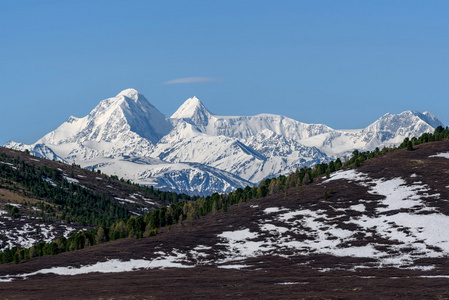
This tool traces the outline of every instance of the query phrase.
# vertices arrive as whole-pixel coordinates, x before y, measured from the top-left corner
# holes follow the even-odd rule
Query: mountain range
[[[239,187],[256,184],[265,178],[289,173],[297,168],[329,161],[338,157],[345,157],[355,150],[365,151],[400,144],[405,137],[418,136],[425,132],[433,132],[434,128],[443,124],[429,112],[406,111],[397,115],[386,114],[366,128],[355,130],[336,130],[322,124],[306,124],[281,115],[263,114],[252,116],[222,116],[213,114],[195,97],[187,99],[169,119],[160,112],[140,93],[134,89],[126,89],[114,97],[103,100],[84,118],[71,117],[56,129],[29,146],[11,141],[4,146],[21,151],[27,150],[35,156],[77,164],[90,169],[98,169],[107,174],[116,175],[140,184],[153,186],[159,189],[189,194],[206,195],[216,192],[229,192]]]

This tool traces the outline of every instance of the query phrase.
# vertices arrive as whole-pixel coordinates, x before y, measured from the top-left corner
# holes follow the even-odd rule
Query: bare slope
[[[162,229],[157,236],[138,240],[128,239],[69,253],[29,260],[16,265],[10,264],[0,266],[0,293],[6,298],[56,298],[63,296],[70,298],[306,298],[441,298],[449,296],[449,232],[449,158],[449,140],[417,146],[415,151],[400,150],[368,161],[355,170],[345,170],[333,174],[330,179],[323,178],[300,189],[293,188],[284,193],[230,207],[226,213],[220,212]]]

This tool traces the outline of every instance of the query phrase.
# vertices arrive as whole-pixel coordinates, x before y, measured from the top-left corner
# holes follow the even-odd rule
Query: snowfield
[[[32,145],[11,142],[4,146],[22,151],[28,149],[33,155],[78,164],[86,168],[101,169],[104,173],[125,178],[144,185],[152,185],[160,189],[199,195],[228,192],[247,185],[257,184],[264,178],[288,174],[298,168],[324,162],[350,154],[355,149],[363,151],[399,144],[406,137],[418,136],[425,132],[433,132],[435,127],[442,124],[429,112],[421,113],[413,111],[407,111],[397,115],[386,114],[366,128],[349,130],[336,130],[322,124],[306,124],[280,115],[264,114],[253,116],[223,116],[211,114],[197,97],[187,99],[171,117],[167,118],[148,102],[144,96],[134,89],[126,89],[114,97],[103,100],[84,118],[71,117],[55,130],[49,133]],[[66,178],[75,184],[77,179]]]

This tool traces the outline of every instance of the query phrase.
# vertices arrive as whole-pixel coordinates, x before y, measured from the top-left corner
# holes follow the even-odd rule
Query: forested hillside
[[[141,216],[150,211],[183,200],[191,200],[190,196],[155,190],[151,187],[143,187],[113,176],[103,175],[100,170],[92,171],[83,169],[76,165],[69,165],[32,156],[27,153],[12,150],[0,147],[0,221],[3,226],[0,230],[0,249],[30,247],[40,242],[49,242],[62,236],[67,237],[72,233],[101,226],[106,228],[123,220],[128,220],[131,215]]]
[[[443,298],[447,295],[449,239],[446,229],[449,225],[449,181],[445,175],[449,169],[449,130],[441,127],[435,133],[404,141],[399,148],[385,148],[369,152],[353,151],[352,157],[301,169],[288,175],[264,180],[258,186],[241,189],[228,194],[216,194],[206,197],[179,201],[141,215],[132,214],[128,219],[119,220],[109,226],[91,228],[27,247],[6,249],[0,255],[3,262],[15,261],[1,265],[0,283],[3,295],[27,298],[32,294],[43,293],[51,298],[58,298],[62,290],[75,298],[128,297],[181,298],[187,296],[209,298],[296,298],[300,295],[309,298],[397,298]],[[10,203],[9,214],[23,213]]]
[[[42,222],[57,219],[68,221],[74,220],[86,225],[99,226],[51,241],[43,241],[31,247],[6,249],[0,256],[2,262],[18,261],[32,257],[59,253],[83,248],[126,237],[140,238],[156,235],[159,228],[179,223],[191,222],[209,213],[220,211],[226,212],[231,205],[242,203],[255,198],[260,198],[281,193],[285,196],[295,187],[300,191],[302,186],[311,184],[318,177],[329,178],[331,173],[344,168],[358,167],[366,160],[403,148],[412,151],[415,145],[449,138],[449,129],[438,126],[433,134],[426,133],[418,138],[407,139],[397,148],[386,148],[363,152],[354,151],[351,157],[343,161],[339,158],[329,163],[318,164],[311,168],[304,167],[288,175],[265,179],[257,186],[238,189],[228,194],[215,193],[206,197],[192,197],[157,191],[151,188],[141,187],[103,175],[99,171],[95,172],[80,169],[75,166],[69,166],[71,178],[67,176],[59,166],[56,170],[43,165],[37,170],[35,165],[26,163],[18,157],[14,158],[2,154],[3,162],[1,170],[13,180],[5,181],[10,187],[13,182],[17,183],[15,190],[20,186],[27,186],[21,189],[23,196],[31,196],[38,199],[46,196],[48,203],[38,202],[39,213],[34,212],[35,216],[40,214]],[[105,194],[100,195],[80,185],[74,177],[86,179],[87,175],[75,175],[75,171],[85,174],[95,175],[95,180],[107,180],[109,188],[114,184],[118,185],[116,190],[136,198],[135,194],[149,202],[148,197],[159,197],[159,203],[171,201],[169,206],[164,205],[151,211],[144,207],[139,209],[136,201],[127,200],[119,197]],[[20,216],[21,212],[16,206],[7,203],[5,207],[14,218]],[[334,191],[331,189],[322,191],[324,200],[330,198]],[[138,211],[131,214],[125,203]],[[28,207],[28,202],[24,200],[23,205]],[[60,186],[54,183],[60,181]]]

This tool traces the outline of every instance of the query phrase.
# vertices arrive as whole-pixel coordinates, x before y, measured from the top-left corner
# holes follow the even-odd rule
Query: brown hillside
[[[198,298],[215,299],[257,298],[268,299],[339,299],[343,298],[384,299],[396,298],[419,299],[443,299],[449,297],[449,180],[449,158],[431,156],[449,151],[449,140],[416,146],[414,151],[399,150],[365,162],[355,170],[345,170],[333,174],[329,180],[322,178],[307,186],[230,207],[227,212],[211,213],[198,220],[184,222],[162,230],[155,237],[140,239],[126,239],[69,253],[33,259],[21,263],[0,266],[0,293],[4,299],[58,299],[62,297],[72,299],[194,299]],[[75,275],[55,275],[62,273]]]
[[[26,183],[14,181],[14,179],[0,172],[0,251],[17,246],[23,248],[28,248],[41,241],[50,242],[56,238],[69,235],[74,232],[93,227],[98,224],[76,222],[73,218],[65,218],[59,206],[44,196],[38,198]],[[63,178],[99,195],[104,195],[106,199],[117,204],[135,214],[142,214],[170,203],[153,196],[145,189],[97,172],[93,172],[79,167],[45,159],[35,157],[24,152],[17,151],[6,148],[0,146],[0,164],[7,165],[16,170],[21,170],[22,162],[30,166],[34,166],[35,173],[44,167],[56,174],[54,178],[46,178],[53,186],[61,185]],[[13,216],[10,211],[11,205],[16,207],[20,216]],[[91,212],[85,207],[86,215]]]

